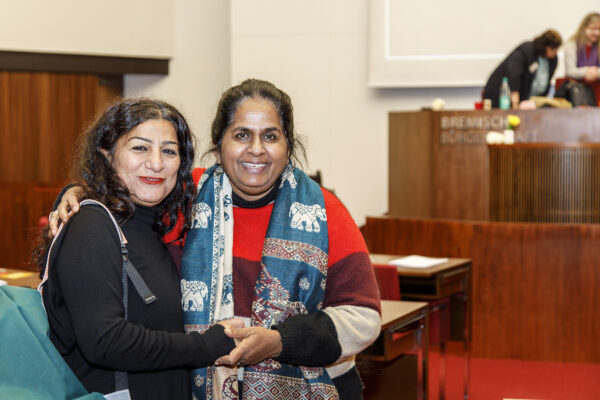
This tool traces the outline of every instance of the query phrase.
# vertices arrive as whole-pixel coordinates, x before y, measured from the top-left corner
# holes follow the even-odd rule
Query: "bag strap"
[[[80,206],[93,205],[97,205],[103,208],[110,217],[117,232],[119,237],[120,244],[123,263],[123,268],[137,292],[146,304],[149,304],[156,301],[157,297],[151,291],[137,270],[129,260],[128,255],[128,251],[126,247],[127,242],[126,238],[117,222],[111,212],[105,205],[98,201],[90,199],[86,199],[80,202]],[[42,295],[44,283],[48,280],[49,260],[50,260],[53,247],[65,224],[61,224],[61,225],[49,248],[48,255],[46,261],[43,278],[38,287],[38,290]]]
[[[101,206],[107,213],[110,217],[115,227],[119,237],[122,259],[122,279],[123,295],[124,319],[128,321],[128,279],[131,281],[137,293],[141,297],[145,304],[150,304],[158,299],[149,288],[135,267],[130,261],[128,257],[128,251],[126,247],[127,242],[126,238],[114,217],[108,208],[100,202],[92,199],[86,199],[80,202],[80,206],[93,205]],[[52,249],[65,224],[61,224],[58,231],[51,244],[49,249],[42,281],[38,287],[38,291],[42,294],[44,283],[48,280],[49,261],[50,263]],[[115,371],[115,385],[116,391],[124,390],[128,389],[128,378],[126,372],[119,371]]]
[[[124,319],[128,321],[128,290],[127,273],[123,265],[122,272],[122,283],[124,314]],[[128,389],[128,377],[127,372],[123,371],[115,371],[115,392]]]

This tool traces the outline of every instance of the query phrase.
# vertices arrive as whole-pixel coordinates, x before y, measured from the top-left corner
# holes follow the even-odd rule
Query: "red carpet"
[[[523,399],[558,400],[600,400],[600,364],[566,363],[494,359],[485,359],[471,358],[470,385],[469,398],[473,400],[500,400],[506,398]],[[464,366],[462,357],[447,354],[446,381],[446,400],[462,400],[463,376]],[[439,353],[430,350],[429,357],[429,399],[438,399],[437,381],[438,382]]]

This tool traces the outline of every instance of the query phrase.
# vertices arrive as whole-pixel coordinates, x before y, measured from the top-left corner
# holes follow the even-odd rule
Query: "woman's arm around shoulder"
[[[153,331],[123,319],[122,286],[122,259],[117,232],[108,214],[99,207],[88,206],[81,208],[64,229],[61,246],[53,259],[52,267],[65,304],[68,309],[73,330],[78,347],[89,362],[108,368],[129,371],[139,371],[178,367],[197,367],[212,362],[233,348],[233,341],[225,336],[222,326],[214,327],[202,335]]]

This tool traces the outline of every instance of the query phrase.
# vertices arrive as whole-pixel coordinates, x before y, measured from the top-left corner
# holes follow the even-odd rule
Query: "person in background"
[[[231,329],[231,336],[241,341],[234,350],[222,359],[223,364],[237,364],[239,368],[211,367],[193,371],[193,395],[198,399],[224,395],[228,398],[262,398],[261,393],[280,393],[280,399],[362,399],[362,383],[355,365],[355,356],[373,342],[380,333],[380,303],[377,285],[367,249],[359,229],[342,203],[331,193],[312,180],[295,165],[303,148],[295,133],[291,100],[287,94],[268,81],[249,79],[223,92],[212,126],[212,147],[208,152],[215,155],[217,163],[208,169],[196,169],[193,174],[198,193],[193,208],[192,226],[185,239],[182,263],[182,288],[185,297],[189,285],[207,287],[205,310],[183,313],[187,331],[203,330],[219,319],[235,317],[244,320],[246,328]],[[67,191],[58,210],[61,216],[67,216],[73,196]]]
[[[528,99],[532,96],[545,96],[550,88],[550,83],[557,66],[557,52],[562,42],[562,38],[557,31],[550,29],[541,34],[532,41],[528,41],[521,44],[506,57],[491,74],[484,88],[483,98],[492,100],[492,107],[498,107],[501,82],[503,77],[507,77],[511,92],[510,93],[512,108],[518,108],[521,102]]]
[[[47,279],[43,284],[43,299],[50,326],[50,338],[73,371],[89,391],[107,394],[115,391],[116,383],[115,371],[127,372],[128,387],[132,400],[167,399],[191,399],[190,370],[211,364],[234,349],[234,340],[224,334],[224,326],[244,326],[235,321],[219,323],[216,319],[200,333],[186,334],[183,329],[183,315],[179,273],[160,237],[173,230],[180,215],[182,228],[173,233],[175,239],[181,237],[191,223],[190,209],[194,198],[194,186],[191,174],[194,152],[192,135],[183,116],[172,105],[156,100],[136,98],[120,100],[111,106],[84,133],[74,173],[82,198],[97,200],[105,205],[117,220],[126,238],[129,258],[157,299],[151,304],[145,304],[129,281],[128,285],[127,308],[128,318],[124,317],[122,269],[123,264],[119,236],[110,216],[98,205],[82,207],[63,228],[52,248]],[[38,264],[42,265],[50,242],[48,238],[36,249]]]
[[[564,45],[565,67],[565,73],[566,77],[587,82],[597,82],[600,78],[600,74],[599,70],[600,64],[600,53],[598,48],[598,44],[600,36],[600,14],[596,12],[592,12],[585,16],[581,22],[576,32]]]

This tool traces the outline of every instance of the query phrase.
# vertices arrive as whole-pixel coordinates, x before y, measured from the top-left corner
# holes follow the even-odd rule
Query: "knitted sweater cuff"
[[[205,349],[209,355],[208,359],[212,362],[222,356],[230,353],[235,347],[235,340],[224,334],[224,326],[217,324],[210,328],[202,335],[206,345]]]
[[[339,343],[336,330],[332,320],[328,315],[321,311],[314,314],[304,315],[297,315],[287,318],[282,324],[272,327],[280,332],[282,344],[282,351],[276,360],[292,365],[313,366],[323,366],[328,365],[336,361],[341,356],[341,347]]]

